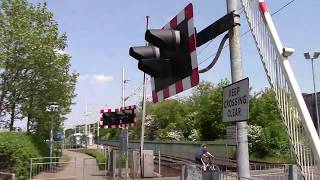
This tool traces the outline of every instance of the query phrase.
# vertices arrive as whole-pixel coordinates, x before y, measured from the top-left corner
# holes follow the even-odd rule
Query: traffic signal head
[[[112,112],[108,111],[107,112],[103,112],[102,115],[101,120],[102,118],[102,126],[109,128],[120,128],[121,123],[120,119],[117,115],[116,112]]]
[[[145,36],[145,40],[149,42],[149,46],[135,47],[131,47],[129,51],[130,56],[131,56],[138,60],[138,68],[151,76],[153,102],[157,102],[163,99],[167,98],[183,91],[197,85],[199,82],[198,66],[196,56],[196,45],[195,30],[193,22],[193,12],[192,5],[191,3],[161,29],[151,29],[146,31]]]
[[[131,106],[123,107],[119,109],[109,109],[105,111],[106,110],[102,109],[100,111],[100,128],[121,128],[127,126],[131,126],[131,127],[135,126],[136,118],[136,106],[135,105]]]
[[[131,105],[133,106],[129,106],[123,107],[120,109],[123,114],[125,114],[125,115],[122,121],[122,125],[126,127],[126,126],[133,127],[135,126],[136,122],[136,114],[137,108],[136,110],[137,106],[135,105]]]
[[[158,47],[162,49],[171,50],[176,50],[179,48],[180,44],[180,31],[169,29],[154,29],[150,30],[147,30],[145,34],[145,40],[149,42],[153,45]]]
[[[142,59],[161,58],[160,57],[160,49],[156,47],[152,46],[140,46],[136,47],[131,47],[129,50],[129,55],[140,61]]]

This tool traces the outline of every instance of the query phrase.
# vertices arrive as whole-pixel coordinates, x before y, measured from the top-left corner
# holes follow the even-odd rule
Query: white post
[[[158,151],[158,169],[159,177],[161,174],[161,160],[160,151]]]
[[[141,127],[141,134],[140,151],[140,165],[141,171],[140,169],[141,176],[142,178],[143,174],[143,158],[144,142],[145,124],[146,105],[146,96],[147,80],[147,76],[144,72],[143,89],[143,95],[142,110]],[[146,16],[146,22],[147,20],[146,29],[150,28],[149,27],[149,16]],[[147,41],[146,44],[147,45],[148,45]]]
[[[50,172],[52,168],[52,163],[53,149],[53,126],[52,122],[53,124],[52,119],[53,118],[51,112],[49,116],[50,118]]]
[[[97,125],[97,143],[99,143],[99,132],[100,126],[99,128],[100,124],[100,120],[98,118]]]
[[[124,100],[125,96],[124,98],[125,94],[125,85],[124,72],[124,68],[122,68],[122,91],[121,104],[122,102],[121,106],[124,107],[125,105],[125,101]]]
[[[29,174],[30,178],[29,176],[30,180],[32,179],[32,157],[30,160],[30,176]]]
[[[50,113],[57,111],[58,111],[58,106],[56,102],[50,102],[46,109],[46,111],[50,112],[49,119],[50,117],[50,148],[49,146],[50,150],[50,170],[51,168],[52,161],[53,149],[53,121],[52,123],[53,119],[52,114]]]
[[[86,105],[85,109],[86,107],[85,114],[85,132],[86,140],[88,135],[87,124],[87,118],[88,114],[87,107],[87,103],[86,101]]]
[[[126,178],[128,178],[128,126],[126,126],[125,129],[122,129],[123,133],[127,134],[126,135],[126,147],[125,151],[126,157],[126,166],[125,164],[126,168],[125,166],[126,170]],[[124,72],[124,68],[122,68],[122,107],[125,107],[125,81]]]

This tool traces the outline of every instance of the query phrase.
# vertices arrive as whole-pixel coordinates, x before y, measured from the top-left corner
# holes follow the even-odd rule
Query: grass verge
[[[104,153],[97,151],[99,150],[93,149],[82,149],[77,152],[84,153],[95,158],[97,163],[98,163],[99,169],[101,170],[105,169],[105,165],[107,160],[107,154],[105,157]]]
[[[15,173],[18,180],[28,179],[29,175],[30,165],[30,158],[32,158],[48,156],[49,152],[48,146],[45,142],[40,140],[38,137],[25,134],[26,133],[6,132],[1,132],[0,135],[0,171],[14,173]]]

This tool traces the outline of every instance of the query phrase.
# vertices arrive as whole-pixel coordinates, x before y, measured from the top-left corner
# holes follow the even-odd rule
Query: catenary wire
[[[271,12],[271,16],[272,16],[280,12],[281,11],[296,0],[292,0],[290,1],[281,7],[276,11],[272,13]],[[202,61],[198,64],[200,65],[206,61],[214,56],[215,56],[216,53],[213,54],[207,57]],[[240,38],[241,38],[250,32],[250,29],[248,29],[248,30],[241,34]],[[229,44],[226,44],[223,48],[223,49],[229,46]],[[212,39],[211,41],[207,44],[211,43]],[[245,11],[243,9],[243,11],[241,13]],[[203,52],[203,51],[204,50],[200,51]],[[200,54],[199,52],[198,56]],[[205,47],[206,48],[208,45]]]

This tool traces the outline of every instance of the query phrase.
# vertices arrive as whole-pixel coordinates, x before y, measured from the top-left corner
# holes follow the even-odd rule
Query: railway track
[[[191,155],[187,158],[178,157],[171,155],[166,154],[160,152],[160,156],[161,162],[160,161],[161,166],[165,166],[174,168],[178,168],[182,166],[183,165],[194,165],[197,163],[192,159],[194,158],[194,154],[189,154]],[[236,172],[237,170],[237,165],[236,160],[228,158],[217,156],[216,155],[215,162],[217,166],[219,166],[220,170],[225,171]],[[282,166],[286,166],[284,164],[276,163],[260,162],[250,161],[250,169],[253,170],[263,170],[275,168],[280,168],[278,167],[285,168]],[[158,164],[159,159],[158,161],[159,156],[157,152],[158,151],[154,151],[154,156],[155,164]],[[118,147],[113,145],[111,145],[113,148],[118,149]]]
[[[173,156],[160,154],[160,161],[161,165],[175,166],[187,165],[196,164],[195,162],[187,159],[176,157]],[[156,152],[155,154],[155,163],[158,164],[159,160],[159,156]]]
[[[178,169],[183,165],[197,165],[197,163],[196,162],[189,159],[181,158],[168,155],[160,155],[161,162],[160,160],[161,166],[165,166]],[[223,171],[232,171],[236,172],[237,168],[236,163],[236,161],[229,159],[227,162],[225,158],[217,157],[216,159],[215,157],[216,165]],[[159,157],[157,153],[155,153],[155,164],[158,164],[159,162]]]

